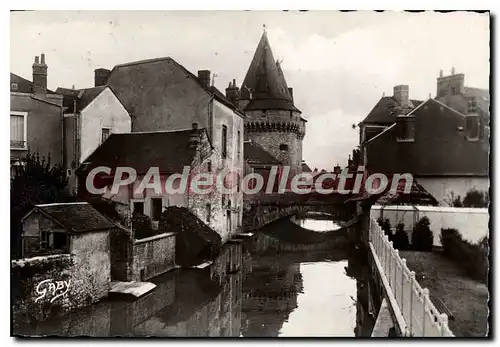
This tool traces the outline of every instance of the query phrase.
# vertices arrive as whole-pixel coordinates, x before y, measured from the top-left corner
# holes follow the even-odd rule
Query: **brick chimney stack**
[[[203,86],[208,87],[210,87],[210,77],[211,73],[210,70],[199,70],[198,73],[198,78],[203,85]]]
[[[393,96],[394,98],[401,107],[405,108],[409,107],[409,86],[407,85],[398,85],[393,87]]]
[[[94,87],[103,86],[107,84],[107,81],[111,72],[110,70],[102,68],[100,68],[94,70]]]
[[[231,81],[226,89],[226,97],[232,104],[236,105],[240,95],[239,87],[236,86],[236,83],[234,78],[231,84]]]
[[[334,174],[338,175],[339,174],[341,173],[341,168],[339,164],[337,162],[337,165],[335,166],[333,170]]]
[[[41,55],[41,61],[39,61],[39,57],[36,55],[34,63],[32,66],[33,83],[32,92],[35,94],[46,94],[47,90],[47,72],[48,68],[45,62],[45,55],[43,52]]]

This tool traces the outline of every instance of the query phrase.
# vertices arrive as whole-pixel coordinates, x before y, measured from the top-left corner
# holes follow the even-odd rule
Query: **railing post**
[[[425,337],[425,324],[426,318],[427,304],[429,300],[429,290],[426,288],[424,288],[422,292],[423,292],[423,313],[422,318],[423,316],[422,329],[422,336]]]
[[[443,313],[441,313],[438,318],[441,324],[441,336],[445,336],[444,335],[446,328],[448,328],[448,318],[447,314]]]
[[[406,263],[406,259],[402,259],[401,274],[401,301],[400,305],[401,307],[401,311],[404,318],[404,297],[405,281]]]
[[[398,267],[399,251],[396,249],[394,253],[394,264],[395,262],[394,271],[394,295],[397,303],[397,285],[398,287],[397,280],[397,271]]]
[[[410,318],[409,316],[410,322],[409,321],[410,328],[410,334],[412,337],[413,333],[413,302],[414,290],[415,276],[415,272],[413,271],[411,271],[409,276],[410,278],[410,308],[409,313],[410,311]]]
[[[389,245],[390,245],[389,249],[390,253],[390,266],[388,275],[389,279],[389,284],[392,290],[394,291],[394,285],[392,279],[393,279],[392,272],[394,271],[395,259],[393,250],[394,250],[392,241],[389,241]]]

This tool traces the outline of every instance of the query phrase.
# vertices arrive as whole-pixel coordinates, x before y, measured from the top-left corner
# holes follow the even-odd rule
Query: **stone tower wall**
[[[305,126],[298,112],[281,110],[269,110],[265,111],[246,111],[247,118],[245,121],[245,137],[261,146],[284,164],[290,166],[290,175],[301,172],[302,154],[302,141],[305,131]],[[288,149],[283,151],[281,145],[286,145]]]

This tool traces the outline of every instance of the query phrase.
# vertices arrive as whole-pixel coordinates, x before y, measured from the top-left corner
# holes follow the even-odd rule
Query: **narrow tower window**
[[[288,151],[288,145],[286,144],[280,144],[280,151]]]
[[[228,126],[224,125],[222,127],[222,154],[222,158],[226,158],[227,156],[227,127]]]

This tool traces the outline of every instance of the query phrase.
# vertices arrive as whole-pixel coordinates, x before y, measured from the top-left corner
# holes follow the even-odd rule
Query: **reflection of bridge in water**
[[[359,306],[350,300],[358,298],[360,282],[353,284],[354,265],[357,261],[355,257],[348,260],[349,250],[343,249],[333,252],[329,250],[317,250],[305,252],[277,250],[265,239],[270,239],[269,233],[257,232],[251,240],[243,241],[243,252],[225,251],[211,268],[174,270],[153,280],[158,286],[152,293],[133,302],[115,301],[104,301],[56,320],[44,322],[36,326],[23,327],[20,332],[39,335],[82,336],[268,336],[286,336],[294,317],[310,318],[311,312],[318,312],[300,298],[317,297],[321,305],[327,307],[331,302],[321,303],[323,293],[321,288],[307,287],[304,275],[317,265],[336,264],[340,266],[327,267],[330,277],[347,286],[339,301],[339,307],[348,303]],[[337,312],[333,309],[329,316],[332,335],[352,336],[357,322],[364,321],[346,311]],[[229,271],[230,263],[239,262],[232,257],[242,255],[240,271],[235,272]],[[351,328],[339,331],[334,322],[340,318]],[[285,230],[288,225],[282,221],[272,227]],[[354,308],[359,315],[360,309]]]

